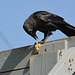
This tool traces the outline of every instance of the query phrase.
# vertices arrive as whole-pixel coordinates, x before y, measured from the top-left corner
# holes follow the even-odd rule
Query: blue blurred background
[[[29,17],[29,15],[36,11],[41,11],[41,10],[50,12],[60,16],[64,18],[66,22],[67,22],[72,25],[75,26],[75,0],[0,0],[0,51],[2,51],[11,49],[25,46],[34,44],[36,41],[23,30],[23,24],[25,20]],[[53,36],[52,34],[47,41],[57,40],[58,39],[66,38],[68,36],[66,36],[58,30],[55,32],[53,32]],[[43,33],[42,33],[38,31],[37,34],[39,38],[37,41],[40,41],[43,37]]]

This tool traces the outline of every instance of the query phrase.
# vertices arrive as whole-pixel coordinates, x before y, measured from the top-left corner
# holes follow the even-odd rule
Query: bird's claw
[[[39,41],[41,42],[36,42],[35,45],[35,53],[39,53],[39,49],[40,47],[43,43],[43,41]]]
[[[43,44],[44,44],[44,41],[41,41],[38,43]]]

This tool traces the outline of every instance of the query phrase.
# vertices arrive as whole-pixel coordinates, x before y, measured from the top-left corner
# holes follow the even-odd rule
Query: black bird
[[[29,16],[25,22],[24,21],[23,27],[25,31],[35,39],[37,39],[38,38],[36,34],[36,32],[37,30],[44,33],[44,39],[40,40],[42,41],[43,44],[47,38],[51,35],[52,35],[52,31],[55,31],[59,29],[59,30],[69,37],[71,36],[75,36],[75,27],[72,26],[66,22],[65,22],[63,18],[54,14],[50,13],[46,11],[38,11],[36,12],[35,12]]]

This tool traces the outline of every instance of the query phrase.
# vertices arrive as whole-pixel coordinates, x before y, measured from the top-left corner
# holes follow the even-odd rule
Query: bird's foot
[[[36,42],[35,45],[35,53],[39,53],[39,49],[44,42],[42,41],[38,42]]]

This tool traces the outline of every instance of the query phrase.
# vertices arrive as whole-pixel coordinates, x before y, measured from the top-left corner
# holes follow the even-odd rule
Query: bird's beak
[[[36,41],[38,38],[36,34],[36,32],[33,32],[30,34]]]
[[[34,35],[33,37],[36,41],[38,39],[37,35]]]

